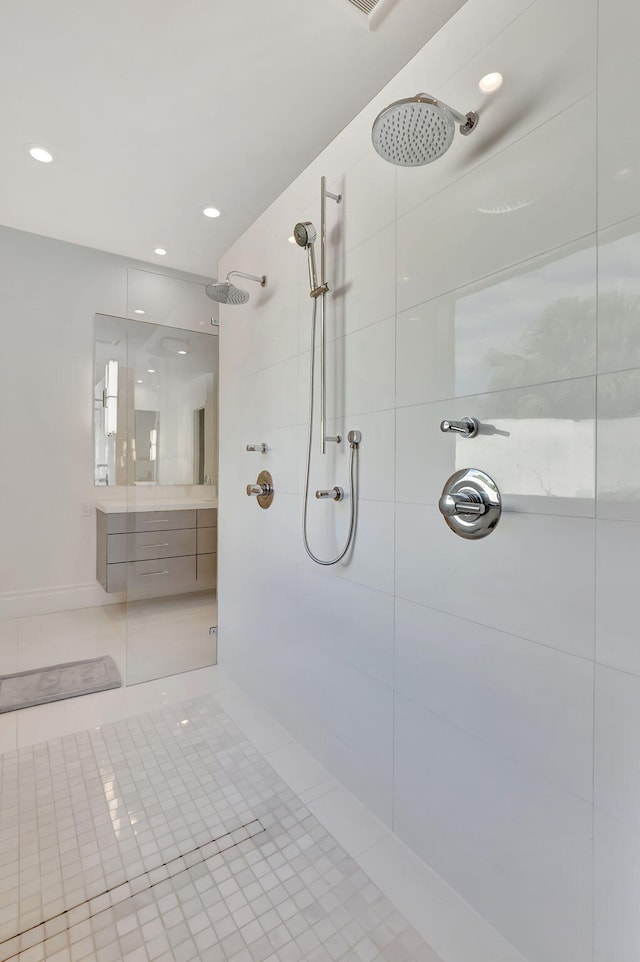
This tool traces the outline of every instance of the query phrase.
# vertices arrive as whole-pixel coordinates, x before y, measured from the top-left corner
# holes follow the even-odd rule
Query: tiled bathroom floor
[[[0,755],[0,960],[75,962],[135,962],[203,959],[207,962],[334,962],[410,962],[438,962],[436,955],[232,722],[213,695]]]

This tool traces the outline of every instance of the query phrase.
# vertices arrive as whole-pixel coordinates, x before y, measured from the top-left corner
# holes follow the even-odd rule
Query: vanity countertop
[[[108,514],[117,513],[151,511],[172,511],[190,509],[196,509],[217,508],[218,504],[217,499],[182,499],[157,501],[137,499],[95,502],[96,509]]]

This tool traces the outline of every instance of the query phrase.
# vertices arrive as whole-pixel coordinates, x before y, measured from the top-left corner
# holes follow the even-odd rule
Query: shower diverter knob
[[[485,537],[493,531],[499,521],[501,513],[501,498],[500,493],[493,479],[478,469],[469,468],[457,472],[450,477],[444,487],[438,505],[440,511],[443,515],[448,526],[457,534],[466,539],[479,539]]]
[[[266,509],[271,505],[274,495],[273,479],[271,475],[268,471],[261,471],[258,477],[255,485],[249,484],[246,487],[246,492],[248,496],[256,496],[259,506]]]

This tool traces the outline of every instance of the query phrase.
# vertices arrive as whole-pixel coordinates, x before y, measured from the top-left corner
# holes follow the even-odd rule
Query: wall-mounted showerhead
[[[258,283],[263,287],[266,285],[266,275],[258,276],[252,275],[237,271],[230,271],[225,282],[213,282],[206,286],[205,290],[208,297],[220,303],[235,305],[239,305],[247,303],[250,298],[249,293],[245,290],[236,286],[228,281],[231,276],[239,276]]]
[[[461,133],[466,135],[476,128],[479,116],[473,110],[464,115],[423,92],[413,97],[398,101],[385,108],[374,121],[372,132],[373,147],[383,159],[396,165],[408,167],[424,165],[436,160],[447,151],[454,139],[456,122]]]
[[[314,225],[310,222],[298,222],[294,228],[293,235],[296,242],[299,246],[305,248],[314,243],[317,237],[317,233]]]

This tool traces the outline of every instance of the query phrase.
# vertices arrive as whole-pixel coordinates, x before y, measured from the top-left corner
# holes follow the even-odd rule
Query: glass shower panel
[[[131,685],[216,664],[217,613],[216,596],[217,552],[218,365],[218,339],[204,285],[148,271],[128,270],[128,382],[132,386],[127,413],[129,443],[126,530],[122,532],[127,600],[127,684]]]

